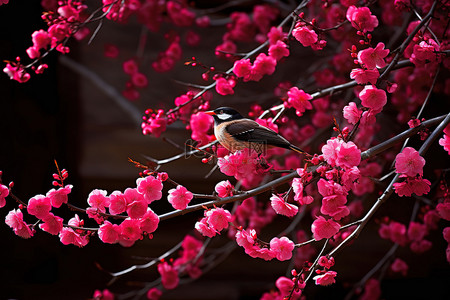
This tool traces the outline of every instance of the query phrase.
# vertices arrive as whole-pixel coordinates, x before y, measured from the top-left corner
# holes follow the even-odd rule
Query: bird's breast
[[[247,148],[248,148],[248,142],[239,141],[233,137],[233,136],[228,133],[226,128],[230,123],[228,122],[226,123],[218,124],[214,129],[214,133],[217,139],[221,145],[231,152],[233,152]]]

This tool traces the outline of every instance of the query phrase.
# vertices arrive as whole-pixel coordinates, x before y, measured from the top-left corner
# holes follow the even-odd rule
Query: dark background
[[[91,83],[59,63],[57,54],[50,54],[46,60],[50,67],[43,75],[33,76],[29,82],[22,84],[12,81],[4,74],[0,74],[0,168],[3,172],[3,183],[15,182],[13,193],[24,201],[37,194],[44,194],[51,188],[52,174],[56,171],[54,160],[69,171],[69,183],[75,185],[69,202],[85,208],[87,196],[92,189],[99,188],[110,192],[134,186],[139,171],[126,161],[128,157],[144,161],[143,154],[163,159],[179,151],[158,139],[142,136],[138,125]],[[96,262],[107,270],[116,271],[145,262],[164,253],[192,230],[194,223],[203,214],[199,213],[163,222],[152,240],[139,241],[133,248],[102,244],[95,236],[85,248],[80,249],[72,245],[63,246],[57,238],[39,230],[31,240],[18,238],[3,221],[0,227],[0,299],[86,299],[92,296],[94,289],[104,289],[110,277],[96,267]],[[238,248],[227,260],[197,281],[165,294],[163,299],[257,299],[272,288],[275,280],[286,272],[287,263],[259,261],[249,258]],[[400,249],[399,253],[410,266],[408,278],[390,274],[382,284],[384,299],[448,299],[449,268],[444,256],[445,242],[439,230],[429,238],[436,242],[431,253],[411,255],[409,249]],[[132,23],[126,27],[107,22],[93,42],[70,43],[71,49],[70,57],[82,63],[120,91],[126,79],[119,62],[102,57],[103,43],[115,41],[121,48],[121,60],[131,57],[135,50],[140,27]],[[312,283],[305,293],[315,299],[341,299],[349,287],[342,282],[356,282],[385,254],[392,244],[377,237],[377,225],[371,222],[359,239],[337,257],[338,284],[318,289]],[[26,60],[25,49],[31,45],[31,32],[45,27],[40,18],[40,1],[10,0],[9,4],[0,6],[0,58],[13,60],[17,55]],[[140,111],[164,102],[170,103],[186,89],[171,79],[197,83],[199,72],[180,65],[168,74],[157,75],[148,68],[150,84],[143,92],[144,98],[134,103]],[[180,160],[164,169],[178,182],[197,192],[211,193],[215,182],[223,176],[216,173],[206,181],[202,178],[212,167],[201,164],[198,159]],[[109,287],[113,292],[126,292],[158,277],[153,268],[128,274]],[[209,60],[212,45],[217,45],[221,35],[211,31],[199,47],[187,49],[182,58],[188,58],[194,55]],[[251,96],[260,86],[250,84],[234,96],[216,98],[217,107],[224,101],[232,101],[245,107],[254,100]],[[377,215],[382,217],[390,211],[404,208],[403,221],[409,220],[410,199],[394,198],[395,203],[386,204]],[[285,66],[286,71],[263,83],[269,95],[276,83],[295,74],[297,66]],[[148,57],[153,58],[167,45],[154,33],[147,45]],[[181,144],[188,137],[181,124],[170,127],[165,135]],[[266,233],[268,237],[282,230],[288,224],[281,218]],[[17,205],[9,197],[7,206],[0,210],[1,220]],[[433,149],[438,164],[449,158],[437,147]],[[75,214],[70,211],[61,209],[56,212],[67,220]],[[158,212],[168,211],[168,205],[162,203],[153,209]],[[220,247],[227,238],[212,242],[211,247]],[[33,221],[26,216],[25,221]]]

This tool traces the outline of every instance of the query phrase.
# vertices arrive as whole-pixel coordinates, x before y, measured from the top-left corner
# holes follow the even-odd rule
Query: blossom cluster
[[[291,259],[295,245],[291,240],[286,237],[277,238],[277,237],[272,238],[272,239],[268,245],[264,244],[261,244],[258,240],[256,232],[254,229],[247,231],[243,229],[239,230],[239,228],[236,234],[236,241],[238,245],[244,248],[245,252],[250,256],[254,258],[260,258],[266,260],[271,260],[274,258],[281,261],[287,260]]]
[[[399,173],[404,180],[401,182],[394,183],[395,192],[400,196],[406,196],[408,197],[414,194],[421,196],[428,193],[430,190],[430,181],[426,179],[422,178],[423,172],[423,168],[425,164],[425,159],[413,148],[409,147],[405,147],[401,153],[396,156],[395,163],[396,173]]]
[[[190,277],[195,279],[201,276],[202,272],[199,267],[203,261],[203,256],[200,251],[204,243],[190,235],[186,235],[181,244],[181,250],[178,256],[175,260],[169,262],[164,260],[159,263],[157,269],[161,277],[163,287],[168,290],[176,288],[180,282],[180,277],[183,273],[187,273]],[[162,292],[156,288],[149,290],[148,294],[156,293],[160,295]]]
[[[237,180],[241,180],[243,185],[247,187],[253,186],[258,183],[261,179],[261,175],[268,171],[271,166],[266,166],[262,164],[257,152],[252,149],[247,149],[235,152],[227,155],[223,157],[219,157],[217,164],[219,168],[222,173],[229,176],[233,176]]]
[[[85,211],[89,218],[93,219],[100,225],[97,232],[101,241],[111,244],[118,243],[124,246],[130,246],[145,235],[149,235],[157,229],[160,217],[150,209],[149,204],[162,198],[163,176],[161,172],[157,177],[149,176],[136,179],[136,188],[128,188],[123,192],[114,190],[109,196],[105,190],[95,189],[88,195],[87,202],[89,206]],[[53,235],[58,235],[63,244],[73,244],[79,247],[85,246],[89,241],[92,229],[85,228],[84,220],[76,215],[68,221],[67,225],[63,223],[63,219],[55,214],[52,210],[68,203],[68,197],[72,189],[72,185],[64,185],[55,181],[54,184],[61,186],[57,189],[52,189],[45,195],[37,195],[29,199],[28,203],[10,211],[6,218],[6,224],[10,226],[17,235],[26,238],[32,237],[35,231],[34,226],[25,222],[22,210],[26,208],[26,212],[40,220],[39,228]],[[179,185],[177,188],[169,191],[168,201],[176,208],[183,209],[192,198],[192,194],[183,187]],[[9,193],[9,189],[1,185],[1,203],[4,207],[5,198]],[[119,224],[110,223],[107,218],[117,216],[122,220]],[[60,176],[61,181],[67,177],[67,171],[63,170],[64,176]],[[59,178],[56,173],[54,178]]]
[[[85,18],[84,12],[88,7],[81,1],[58,1],[58,7],[50,14],[44,14],[42,17],[48,25],[48,30],[41,29],[32,33],[32,41],[33,45],[26,50],[28,57],[36,62],[41,63],[36,67],[32,64],[25,67],[18,56],[15,62],[8,62],[6,66],[3,70],[10,78],[19,82],[24,83],[30,79],[30,74],[26,72],[26,68],[31,67],[36,74],[42,74],[49,65],[40,62],[45,52],[54,49],[59,52],[65,54],[71,50],[65,45],[67,38],[72,37],[81,40],[89,34],[89,30],[85,27],[79,27]]]

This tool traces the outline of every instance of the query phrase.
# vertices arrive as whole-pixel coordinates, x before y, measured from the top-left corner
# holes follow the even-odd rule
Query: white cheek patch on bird
[[[215,115],[220,119],[222,120],[226,120],[232,117],[231,116],[231,115],[226,113],[221,113],[223,114],[219,114]]]

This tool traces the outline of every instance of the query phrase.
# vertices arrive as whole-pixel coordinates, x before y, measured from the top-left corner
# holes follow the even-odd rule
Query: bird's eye
[[[220,109],[219,114],[223,114],[224,113],[222,109],[221,111]]]

